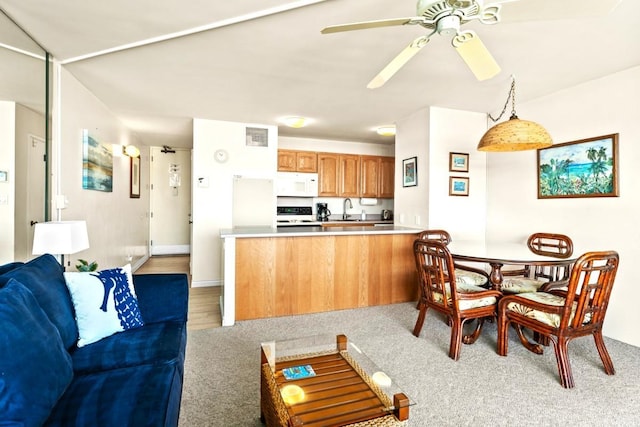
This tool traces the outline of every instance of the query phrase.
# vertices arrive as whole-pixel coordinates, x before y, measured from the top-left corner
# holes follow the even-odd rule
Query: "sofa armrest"
[[[138,304],[145,323],[154,323],[166,321],[187,321],[188,301],[189,286],[186,274],[133,274],[133,281],[138,300]]]

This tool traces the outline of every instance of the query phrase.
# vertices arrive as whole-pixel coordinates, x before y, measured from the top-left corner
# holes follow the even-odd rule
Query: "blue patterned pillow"
[[[139,327],[144,325],[137,301],[131,273],[131,267],[128,263],[125,267],[95,272],[65,272],[64,277],[74,305],[79,333],[78,347],[83,347],[118,332]]]

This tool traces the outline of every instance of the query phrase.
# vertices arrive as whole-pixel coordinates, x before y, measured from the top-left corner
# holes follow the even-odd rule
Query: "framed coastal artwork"
[[[95,190],[106,192],[112,192],[113,182],[113,163],[112,144],[101,144],[97,138],[89,133],[88,129],[83,129],[82,133],[83,147],[83,172],[82,181],[83,189]]]
[[[412,157],[407,159],[404,159],[402,165],[403,169],[403,187],[417,186],[417,157]]]
[[[537,173],[538,199],[557,198],[618,197],[618,133],[553,145],[548,148],[537,150]]]
[[[449,177],[449,196],[469,196],[469,177],[455,177],[451,176],[453,177]]]
[[[469,172],[469,153],[461,153],[449,152],[449,171],[454,172]]]

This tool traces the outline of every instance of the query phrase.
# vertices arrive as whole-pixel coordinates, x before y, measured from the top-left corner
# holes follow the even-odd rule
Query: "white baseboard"
[[[152,245],[151,248],[151,255],[176,255],[189,254],[191,253],[190,249],[190,245]]]
[[[214,280],[212,281],[192,281],[191,286],[192,287],[207,287],[222,286],[222,280]]]

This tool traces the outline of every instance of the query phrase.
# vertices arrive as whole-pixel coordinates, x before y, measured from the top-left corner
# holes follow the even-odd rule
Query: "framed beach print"
[[[449,171],[456,172],[469,172],[469,153],[461,153],[449,152]]]
[[[417,186],[417,157],[412,157],[407,159],[404,159],[402,164],[403,168],[403,187]]]
[[[537,173],[538,199],[555,198],[618,197],[618,133],[607,135],[554,145],[548,148],[537,150]]]
[[[83,158],[82,181],[83,189],[95,190],[106,192],[112,192],[113,182],[113,162],[112,145],[100,143],[95,136],[89,133],[88,129],[83,129],[82,133],[83,149]]]
[[[469,177],[449,177],[449,196],[469,196]]]
[[[140,157],[130,157],[130,198],[140,198]]]

